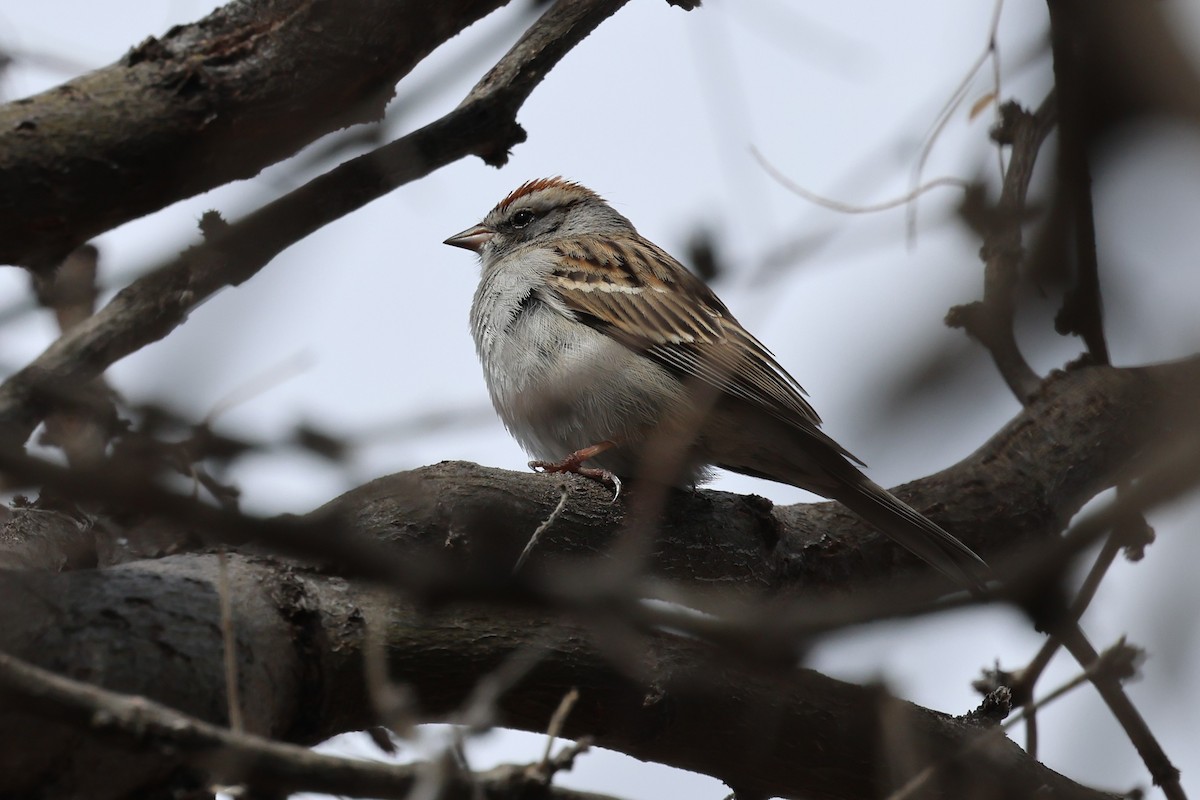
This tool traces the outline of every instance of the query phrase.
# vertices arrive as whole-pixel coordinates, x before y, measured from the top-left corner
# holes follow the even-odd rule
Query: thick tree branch
[[[1052,377],[1023,412],[965,460],[939,472],[895,489],[899,495],[990,558],[1036,547],[1054,539],[1080,507],[1168,444],[1185,439],[1198,425],[1191,398],[1200,383],[1200,357],[1140,369],[1086,368]],[[679,580],[736,588],[756,594],[841,592],[850,583],[860,587],[907,571],[927,573],[919,563],[835,502],[774,507],[761,498],[717,492],[680,492],[671,499],[655,543],[654,569]],[[351,513],[356,528],[390,540],[403,538],[439,553],[457,545],[476,548],[479,560],[515,564],[530,535],[560,502],[560,477],[501,472],[452,462],[397,476],[382,478],[350,492],[316,514]],[[607,552],[621,531],[621,507],[608,504],[606,493],[584,481],[571,483],[572,495],[552,527],[544,532],[524,571],[546,556],[590,556]],[[488,532],[487,542],[463,542],[457,533],[484,523]]]
[[[166,761],[179,761],[198,769],[208,781],[276,794],[310,791],[353,797],[408,799],[423,780],[440,786],[438,796],[447,800],[482,798],[489,800],[518,800],[533,793],[548,800],[606,800],[607,796],[571,791],[548,785],[536,766],[504,765],[479,774],[466,774],[427,763],[391,764],[323,755],[312,750],[222,728],[144,698],[115,693],[40,669],[0,652],[0,691],[11,709],[25,710],[44,724],[51,721],[62,722],[97,739],[118,746],[156,750]]]
[[[896,491],[984,554],[995,556],[1052,541],[1082,504],[1130,473],[1141,469],[1167,444],[1184,441],[1197,425],[1192,402],[1200,376],[1200,357],[1139,369],[1085,368],[1053,377],[1030,406],[966,460]],[[282,552],[335,563],[350,573],[407,587],[421,596],[439,585],[429,567],[382,551],[377,541],[404,540],[440,557],[451,552],[507,577],[531,535],[562,500],[559,478],[449,463],[379,479],[349,493],[303,519],[256,520],[147,485],[145,476],[115,467],[102,472],[71,471],[0,451],[0,465],[30,485],[47,485],[79,500],[170,518],[231,545],[254,541]],[[653,562],[656,570],[681,580],[728,587],[753,594],[842,592],[850,582],[860,586],[908,572],[926,574],[919,563],[834,502],[774,508],[763,498],[691,491],[675,493],[659,528]],[[610,495],[588,481],[570,482],[570,495],[553,525],[544,533],[521,575],[545,560],[606,553],[622,530],[622,506],[609,503]],[[42,511],[9,521],[0,550],[9,565],[63,566],[45,556],[61,540],[63,551],[77,550],[88,536],[104,536],[103,526],[88,532],[70,524],[60,537],[46,529],[54,516]],[[335,540],[330,533],[347,526],[368,535]],[[462,536],[472,529],[488,531],[476,542]],[[113,563],[93,554],[90,562]]]
[[[424,616],[338,580],[282,568],[269,559],[232,557],[239,664],[248,730],[303,744],[374,723],[362,676],[361,643],[364,618],[384,621],[396,678],[418,687],[428,719],[445,719],[505,657],[521,648],[546,649],[535,670],[502,700],[506,724],[540,730],[571,685],[584,693],[568,724],[568,735],[596,734],[599,743],[643,757],[713,774],[747,793],[834,797],[874,797],[892,755],[862,745],[884,741],[880,693],[758,661],[770,648],[731,650],[655,634],[618,648],[588,645],[579,628],[546,636],[556,626],[507,604],[465,611],[461,606]],[[1193,403],[1200,359],[1141,369],[1088,368],[1060,375],[1012,423],[961,464],[909,486],[907,495],[941,521],[984,520],[957,531],[972,544],[1000,547],[1057,533],[1071,512],[1165,439],[1177,440],[1195,427]],[[205,720],[221,722],[225,714],[214,556],[186,556],[55,576],[7,572],[0,587],[0,650],[119,690],[144,693]],[[407,581],[425,573],[431,553],[486,589],[489,574],[507,576],[531,533],[561,499],[557,478],[446,464],[368,484],[312,515],[310,548],[325,542],[324,556],[337,560],[351,534],[365,535],[395,555],[377,559],[375,577]],[[739,588],[753,596],[821,592],[883,576],[908,560],[830,504],[771,509],[764,501],[710,492],[674,496],[654,549],[653,571],[684,585]],[[967,748],[971,727],[905,705],[902,716],[930,758],[953,756],[963,769],[945,770],[945,796],[966,796],[963,781],[983,777],[1026,797],[1037,783],[1055,786],[1067,796],[1094,796],[1045,771],[1006,742],[999,756],[992,748]],[[583,558],[601,565],[620,528],[619,511],[601,490],[582,482],[539,542],[522,574],[550,575],[549,566]],[[51,767],[60,746],[70,746],[81,777],[114,754],[82,745],[86,737],[20,716],[0,719],[0,773],[15,781]],[[275,529],[269,540],[283,547],[295,527],[244,520],[231,538]],[[636,636],[617,608],[604,628]],[[603,608],[578,606],[575,620],[603,620]],[[194,519],[198,529],[212,529],[230,516]],[[122,773],[148,780],[145,763]],[[322,519],[350,526],[337,537]],[[23,769],[4,769],[8,756],[22,761]]]
[[[985,785],[999,798],[1026,798],[1047,787],[1056,797],[1101,800],[1106,796],[1079,786],[1034,762],[1006,739],[983,748],[968,746],[989,728],[890,699],[881,689],[858,687],[790,666],[737,669],[703,644],[663,634],[603,636],[595,642],[587,630],[559,619],[470,606],[423,614],[342,579],[294,570],[263,557],[230,556],[248,729],[300,744],[375,724],[362,673],[366,624],[383,626],[393,678],[414,688],[425,720],[452,720],[478,684],[515,653],[528,650],[535,657],[532,669],[500,698],[500,719],[504,725],[540,732],[572,686],[581,692],[563,731],[642,758],[715,775],[749,797],[866,798],[885,793],[890,781],[906,779],[885,746],[884,726],[901,725],[923,761],[951,758],[952,767],[939,771],[936,797],[967,797]],[[46,575],[0,574],[0,650],[37,664],[79,676],[101,686],[150,696],[210,722],[223,723],[215,555],[190,555],[105,570]],[[0,792],[17,793],[56,777],[58,787],[88,786],[101,762],[106,775],[119,774],[113,793],[168,782],[180,764],[196,757],[120,750],[94,735],[77,710],[69,722],[39,705],[5,703],[0,712]]]
[[[209,189],[252,176],[324,134],[352,124],[380,119],[397,82],[437,46],[498,6],[504,0],[448,0],[433,4],[411,0],[254,0],[226,5],[199,22],[173,28],[160,38],[148,38],[118,62],[38,95],[0,106],[0,171],[6,178],[0,196],[0,263],[50,268],[74,248],[103,231]]]
[[[219,289],[246,281],[280,252],[313,231],[408,182],[467,155],[478,154],[493,163],[502,163],[509,147],[525,138],[515,119],[516,112],[535,87],[566,53],[627,0],[566,0],[548,10],[457,109],[437,121],[372,152],[349,161],[263,207],[237,223],[212,229],[205,243],[186,252],[176,260],[127,286],[104,308],[59,338],[37,359],[10,377],[0,388],[0,439],[11,445],[21,445],[45,414],[55,395],[71,396],[71,389],[99,375],[115,361],[167,335],[186,319],[189,312]]]

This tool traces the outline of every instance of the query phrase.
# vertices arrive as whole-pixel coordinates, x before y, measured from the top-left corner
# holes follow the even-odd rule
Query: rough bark
[[[613,610],[579,605],[566,616],[512,604],[439,606],[420,612],[378,589],[260,555],[231,558],[240,682],[249,730],[304,744],[375,723],[363,675],[363,641],[368,620],[384,629],[393,677],[417,690],[421,719],[451,719],[480,681],[517,652],[538,653],[530,669],[501,697],[502,724],[541,731],[564,693],[573,685],[584,693],[565,730],[632,755],[714,775],[749,796],[856,798],[882,796],[930,760],[952,759],[938,771],[931,797],[1027,797],[1046,786],[1058,797],[1101,797],[1036,764],[1006,739],[974,746],[983,726],[894,700],[880,689],[848,685],[725,642],[722,646],[636,629]],[[1200,359],[1138,369],[1088,368],[1057,376],[1019,416],[966,461],[908,486],[908,497],[992,555],[1051,537],[1081,504],[1122,475],[1163,440],[1195,435],[1188,403],[1200,373]],[[206,720],[225,720],[215,555],[193,554],[57,575],[9,571],[0,580],[0,649],[70,676],[161,700]],[[837,594],[914,563],[828,503],[771,509],[765,501],[714,492],[682,492],[673,496],[653,548],[652,571],[681,585],[739,587],[748,602],[767,602],[763,595]],[[559,498],[559,479],[447,463],[373,482],[313,513],[386,543],[416,565],[434,553],[460,573],[504,572]],[[99,764],[121,759],[122,791],[178,776],[179,762],[159,752],[116,753],[81,730],[9,706],[0,719],[0,791],[21,792],[56,775],[55,791],[84,790]],[[599,487],[571,481],[567,507],[537,544],[535,575],[569,563],[603,571],[621,524],[620,510]],[[899,728],[914,746],[903,760],[885,743]],[[63,535],[75,541],[79,534],[64,518]],[[11,533],[28,516],[20,514],[8,524]]]
[[[573,686],[582,692],[564,731],[567,736],[592,735],[599,744],[644,758],[714,775],[750,797],[860,798],[880,796],[932,758],[955,759],[934,784],[934,797],[976,797],[980,786],[997,787],[993,797],[1026,798],[1045,787],[1056,797],[1090,799],[1106,796],[1079,786],[1026,757],[1015,744],[1000,737],[982,747],[970,745],[987,727],[889,698],[882,689],[842,683],[805,669],[743,669],[717,658],[705,645],[662,634],[623,638],[619,653],[572,622],[494,609],[463,607],[422,614],[371,589],[260,558],[230,557],[240,672],[248,729],[302,744],[375,723],[362,673],[366,623],[383,625],[393,679],[411,686],[419,701],[418,719],[451,720],[480,682],[520,651],[536,652],[535,664],[500,698],[500,724],[541,732],[563,696]],[[216,585],[217,556],[185,555],[109,569],[55,575],[6,573],[0,581],[0,649],[32,662],[110,688],[150,696],[207,720],[225,721]],[[22,705],[6,702],[0,716],[0,791],[11,795],[41,790],[52,796],[117,797],[182,777],[179,759],[147,740],[139,751],[113,746],[81,726],[56,722],[53,715],[24,713]],[[905,729],[916,760],[899,762],[886,746],[886,725]]]
[[[196,23],[178,26],[131,49],[120,61],[42,93],[0,107],[0,170],[5,188],[0,194],[0,262],[47,269],[94,235],[206,190],[252,176],[325,134],[356,123],[379,120],[398,80],[439,45],[504,2],[500,0],[446,0],[434,4],[409,0],[245,0],[224,6]]]

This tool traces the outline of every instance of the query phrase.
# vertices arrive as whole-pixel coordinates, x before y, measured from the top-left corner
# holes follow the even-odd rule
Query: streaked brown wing
[[[607,238],[603,241],[573,239],[558,241],[555,246],[564,265],[549,278],[552,291],[582,322],[651,357],[676,373],[695,377],[732,396],[755,403],[788,423],[810,430],[821,424],[819,416],[804,398],[801,386],[781,367],[767,348],[739,324],[713,292],[667,253],[643,239],[630,235]]]

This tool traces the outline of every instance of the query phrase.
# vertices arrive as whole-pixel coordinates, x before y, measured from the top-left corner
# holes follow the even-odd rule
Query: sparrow
[[[493,405],[508,430],[534,459],[530,467],[555,472],[574,472],[614,483],[619,494],[621,477],[650,476],[679,485],[703,481],[714,467],[796,486],[840,503],[962,586],[978,591],[986,575],[986,563],[961,541],[862,474],[863,463],[820,429],[821,420],[798,383],[755,336],[746,330],[711,289],[664,250],[641,236],[632,224],[592,190],[556,176],[527,182],[499,202],[479,223],[444,241],[479,254],[482,274],[470,309],[470,326]]]

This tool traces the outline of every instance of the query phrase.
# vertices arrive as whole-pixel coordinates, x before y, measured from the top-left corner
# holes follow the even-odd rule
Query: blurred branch
[[[234,546],[252,542],[323,563],[337,563],[346,574],[378,580],[422,594],[439,591],[439,574],[378,544],[375,537],[419,543],[440,559],[451,553],[466,531],[487,531],[486,540],[473,542],[469,552],[492,577],[510,581],[511,570],[535,530],[564,502],[555,522],[544,533],[520,575],[536,578],[538,562],[563,556],[594,556],[606,552],[622,527],[622,506],[590,481],[567,481],[568,497],[563,501],[563,479],[449,463],[375,480],[304,518],[255,519],[159,488],[154,475],[119,461],[94,471],[70,470],[0,449],[0,465],[13,485],[41,485],[78,500],[136,512],[139,517],[176,519],[186,530],[204,532]],[[973,455],[946,470],[897,489],[901,495],[986,555],[1015,552],[1053,541],[1081,505],[1131,472],[1145,471],[1166,444],[1186,444],[1198,424],[1190,400],[1200,379],[1200,358],[1141,369],[1086,368],[1057,376],[1040,392],[1035,402]],[[673,579],[735,587],[747,593],[841,593],[850,581],[864,586],[905,572],[934,580],[924,568],[835,502],[773,508],[766,500],[723,493],[679,491],[671,496],[655,542],[654,567]],[[1147,504],[1147,492],[1167,492],[1191,485],[1195,471],[1169,461],[1175,481],[1140,482],[1128,493],[1129,501]],[[23,550],[32,546],[14,518],[0,554],[20,564]],[[1063,547],[1085,547],[1109,530],[1110,522],[1078,525]],[[332,535],[348,524],[367,536]],[[485,594],[487,586],[468,584],[458,588]],[[36,547],[53,549],[42,535]],[[930,582],[934,593],[944,584]]]
[[[967,189],[971,186],[964,180],[953,177],[945,177],[934,179],[913,187],[905,194],[872,204],[853,204],[828,198],[808,190],[785,175],[753,145],[750,150],[752,156],[770,177],[786,189],[807,201],[822,207],[845,214],[868,214],[892,209],[903,205],[912,204],[921,196],[935,189],[946,187],[960,189]]]
[[[1154,537],[1142,513],[1134,510],[1113,527],[1070,606],[1067,622],[1078,623],[1093,599],[1100,585],[1121,549],[1126,548],[1133,552],[1140,552]],[[1027,742],[1026,750],[1036,758],[1038,750],[1036,712],[1033,702],[1034,689],[1043,672],[1061,646],[1061,640],[1050,635],[1029,664],[1013,675],[1007,675],[994,679],[1011,689],[1014,705],[1026,707]],[[1118,487],[1118,500],[1128,502],[1129,485],[1124,483]]]
[[[148,699],[121,694],[57,675],[0,652],[0,692],[8,702],[7,710],[23,709],[40,720],[62,721],[94,738],[139,749],[152,748],[163,758],[188,764],[201,770],[213,782],[282,794],[306,791],[353,797],[408,799],[421,776],[433,768],[427,764],[391,764],[321,755],[305,747],[271,741],[262,737],[221,728]],[[547,800],[604,800],[600,795],[562,790],[548,785],[554,771],[535,763],[527,766],[504,765],[482,773],[457,778],[443,775],[443,798],[503,800],[525,797],[532,786],[539,788]],[[569,768],[569,761],[557,758],[552,766],[559,769]]]
[[[1090,669],[1102,661],[1100,657],[1077,624],[1071,623],[1054,630],[1055,634],[1080,665],[1090,671],[1089,678],[1147,766],[1155,785],[1161,788],[1168,800],[1187,800],[1179,780],[1180,772],[1171,762],[1144,719],[1134,706],[1121,685],[1121,679],[1129,676],[1111,669]]]
[[[392,190],[472,153],[497,166],[505,162],[509,148],[526,137],[514,116],[534,88],[566,53],[627,0],[573,0],[556,4],[538,20],[454,111],[421,129],[337,167],[230,225],[210,225],[206,241],[121,291],[106,307],[58,339],[42,355],[0,385],[0,437],[10,445],[22,444],[46,412],[46,394],[65,393],[102,373],[110,364],[165,336],[185,320],[189,312],[219,289],[246,281],[285,248],[316,230]],[[381,28],[379,20],[371,18],[371,28]]]
[[[1034,167],[1042,145],[1057,119],[1055,93],[1051,91],[1037,111],[1032,114],[1011,102],[1001,106],[1001,121],[992,134],[1000,144],[1011,144],[1012,152],[999,200],[994,208],[986,208],[980,191],[969,194],[962,212],[981,231],[984,240],[981,255],[985,263],[983,300],[951,308],[946,317],[946,325],[964,330],[987,349],[1009,388],[1022,404],[1028,404],[1040,385],[1040,379],[1021,354],[1014,335],[1015,298],[1024,251],[1022,244],[1022,226],[1027,220],[1026,198]]]
[[[112,399],[113,393],[102,375],[77,387],[71,403],[46,417],[42,443],[59,447],[73,466],[86,467],[98,464],[103,460],[109,440],[121,427]],[[40,304],[54,312],[60,331],[64,334],[93,315],[98,292],[97,279],[99,252],[94,246],[84,245],[68,255],[52,274],[35,277],[34,282]]]
[[[911,184],[913,198],[908,207],[907,219],[908,236],[910,245],[915,241],[917,226],[917,196],[915,190],[920,184],[925,165],[946,126],[953,118],[954,113],[966,99],[975,78],[990,60],[992,67],[992,87],[986,98],[986,105],[997,105],[1001,96],[1000,52],[997,46],[997,34],[1005,0],[993,0],[993,8],[985,45],[939,112],[930,131],[927,135],[913,170]],[[997,155],[1000,176],[1005,177],[1003,156],[998,147]],[[981,106],[978,99],[973,106],[971,117],[975,116]],[[997,122],[1002,116],[1002,110],[996,109]]]
[[[594,483],[570,481],[564,497],[562,479],[449,463],[377,480],[302,518],[256,519],[157,488],[146,476],[111,466],[98,472],[71,470],[0,451],[0,465],[10,474],[82,501],[101,502],[151,520],[175,520],[179,527],[238,545],[250,542],[338,569],[338,574],[380,582],[424,604],[485,600],[498,607],[567,610],[584,618],[647,630],[660,627],[686,632],[744,658],[788,662],[813,635],[877,619],[919,615],[949,606],[936,600],[944,588],[921,569],[919,581],[894,581],[882,589],[875,583],[918,566],[834,503],[772,508],[765,501],[714,492],[674,494],[665,508],[652,544],[654,577],[635,574],[611,559],[622,528],[620,508]],[[963,538],[977,546],[988,537],[1022,553],[999,565],[1004,581],[994,597],[1015,602],[1043,623],[1060,618],[1054,590],[1074,556],[1117,522],[1191,488],[1200,474],[1194,454],[1196,420],[1190,405],[1175,409],[1176,399],[1193,396],[1200,360],[1138,370],[1089,369],[1058,377],[1016,420],[970,459],[901,491],[943,521],[973,519]],[[1142,474],[1143,479],[1114,505],[1079,522],[1063,540],[1055,537],[1075,510],[1120,474]],[[27,544],[21,525],[46,518],[45,511],[16,514],[7,527],[6,561],[22,564],[26,547],[47,548],[45,534]],[[520,573],[511,573],[529,536],[561,504],[557,517]],[[645,596],[673,600],[710,613],[640,602]],[[1178,453],[1155,444],[1166,438],[1179,447]]]
[[[413,688],[425,720],[446,720],[514,653],[535,649],[539,656],[530,670],[498,695],[500,725],[542,732],[573,686],[580,694],[560,732],[574,739],[592,735],[598,744],[645,759],[713,775],[747,796],[877,798],[888,755],[870,744],[881,740],[881,703],[886,702],[913,739],[935,758],[962,750],[981,727],[887,697],[879,688],[850,685],[786,663],[748,668],[717,659],[708,645],[670,634],[592,633],[560,615],[533,615],[480,603],[431,612],[384,599],[376,589],[258,557],[230,555],[231,582],[239,611],[236,623],[245,692],[247,730],[266,732],[301,745],[374,724],[374,712],[362,680],[365,626],[381,623],[393,673]],[[190,555],[105,570],[46,575],[0,574],[0,651],[37,664],[55,665],[86,647],[93,656],[88,677],[98,685],[143,694],[207,721],[222,720],[221,677],[215,555]],[[96,731],[97,696],[65,704],[31,686],[19,708],[9,700],[0,709],[0,788],[12,794],[52,773],[57,777],[118,774],[124,780],[160,781],[180,760],[227,772],[232,780],[251,782],[285,754],[228,732],[195,727],[186,719],[138,713],[150,704],[121,698],[115,718]],[[1080,786],[1027,758],[1015,744],[1001,739],[993,747],[970,752],[943,785],[950,796],[969,797],[986,785],[998,800],[1028,798],[1045,786],[1066,800],[1102,800],[1108,796]],[[156,746],[156,758],[136,760],[122,742]],[[69,626],[46,626],[47,617],[72,621]],[[404,768],[377,768],[380,778]],[[241,755],[225,765],[221,755]]]
[[[1095,45],[1085,36],[1086,28],[1080,24],[1080,17],[1091,13],[1090,9],[1072,0],[1049,0],[1050,34],[1053,57],[1055,89],[1059,104],[1059,144],[1057,162],[1057,195],[1063,206],[1063,220],[1074,235],[1071,247],[1063,248],[1074,265],[1075,283],[1066,293],[1055,323],[1058,332],[1076,334],[1083,338],[1092,363],[1109,363],[1109,355],[1103,327],[1103,309],[1100,287],[1089,155],[1097,134],[1095,110],[1089,107],[1088,85],[1098,71],[1090,49]],[[1069,234],[1064,230],[1061,234],[1065,239]]]
[[[904,557],[830,503],[771,509],[764,501],[712,492],[674,494],[653,545],[653,573],[695,587],[727,587],[752,601],[725,619],[653,608],[654,582],[608,582],[607,553],[621,529],[621,510],[600,486],[571,480],[567,501],[516,580],[510,571],[531,533],[562,499],[561,478],[446,464],[372,482],[306,517],[259,520],[169,494],[136,475],[71,470],[0,452],[7,472],[84,499],[105,498],[147,515],[186,520],[188,527],[230,541],[251,541],[337,566],[338,577],[273,566],[270,558],[230,555],[230,585],[247,731],[270,730],[301,744],[376,721],[363,677],[364,619],[381,613],[396,676],[420,689],[421,708],[433,719],[454,711],[514,649],[540,648],[527,673],[497,692],[506,724],[540,731],[567,690],[578,685],[582,695],[563,731],[645,758],[716,775],[747,795],[874,796],[883,765],[863,742],[882,741],[879,693],[794,669],[797,635],[897,611],[898,596],[883,607],[854,599],[875,597],[858,589],[900,567]],[[1165,439],[1187,446],[1200,359],[1140,369],[1088,368],[1057,376],[1019,416],[971,458],[903,492],[946,524],[971,519],[963,538],[997,537],[994,542],[1041,541],[1057,533],[1077,506],[1132,467],[1136,451],[1156,462],[1156,444]],[[201,718],[221,720],[224,714],[216,557],[196,555],[54,576],[11,572],[0,578],[0,651],[45,664],[68,663],[94,646],[102,648],[100,684],[152,695]],[[1011,787],[1012,797],[1028,797],[1033,786],[1062,784],[1007,742],[981,753],[961,779]],[[902,718],[933,743],[919,753],[957,754],[970,728],[904,705]],[[4,757],[26,758],[24,747],[64,741],[62,735],[33,736],[25,715],[7,729],[0,714],[0,775],[16,782],[32,770],[5,769]],[[1174,483],[1150,475],[1118,500],[1143,505],[1194,484],[1197,466],[1166,460]],[[342,580],[346,575],[374,578],[442,612],[414,615],[393,601],[382,611],[379,591]],[[578,628],[559,636],[529,609],[586,622],[601,642],[593,648]],[[1084,546],[1127,510],[1081,522],[1062,546]],[[763,595],[806,596],[802,603],[764,605]],[[1061,797],[1098,797],[1067,783]],[[690,641],[657,632],[663,627],[700,637]],[[142,669],[170,652],[162,670]],[[47,625],[44,612],[70,625]],[[833,590],[829,603],[810,596]],[[467,614],[462,602],[483,603]]]

